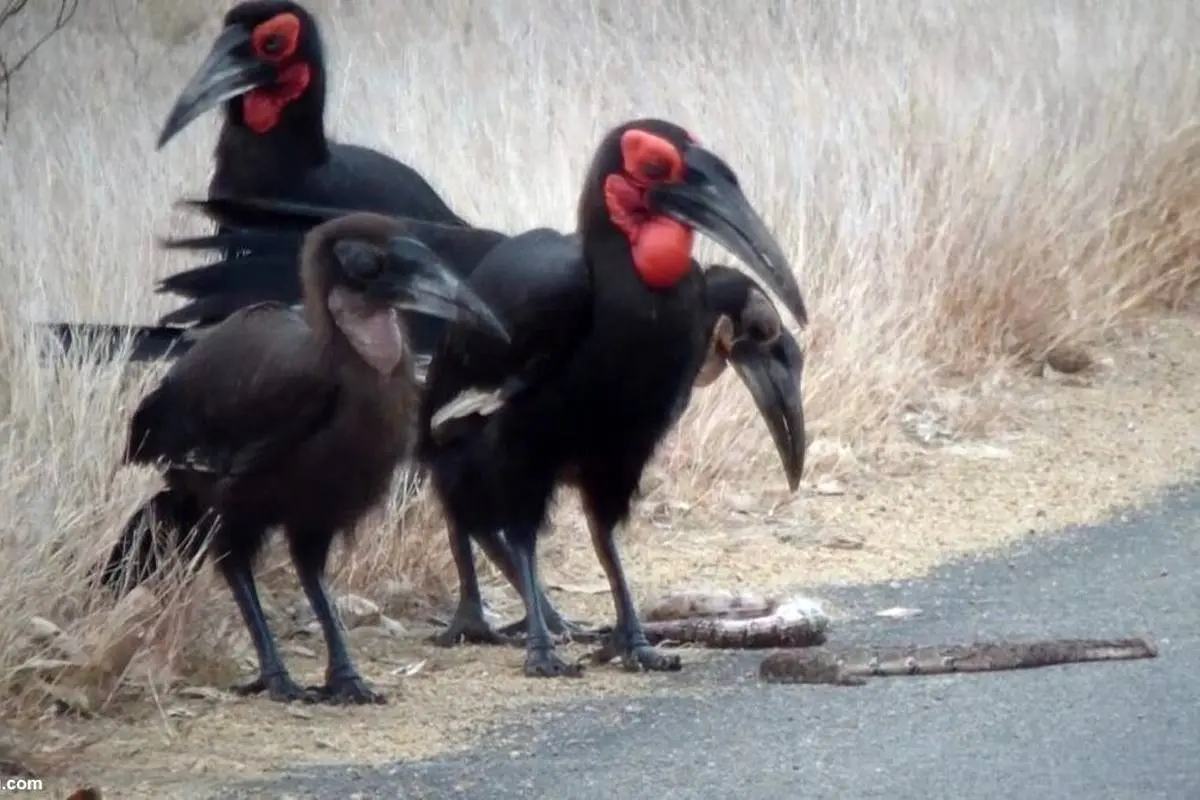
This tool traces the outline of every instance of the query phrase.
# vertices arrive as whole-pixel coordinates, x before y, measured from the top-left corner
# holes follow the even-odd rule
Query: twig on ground
[[[1141,638],[1110,640],[1068,639],[1022,642],[982,642],[960,645],[862,647],[778,652],[765,657],[760,666],[760,679],[775,683],[826,683],[838,685],[863,685],[870,676],[925,675],[1022,669],[1071,663],[1136,659],[1157,657],[1157,646]]]

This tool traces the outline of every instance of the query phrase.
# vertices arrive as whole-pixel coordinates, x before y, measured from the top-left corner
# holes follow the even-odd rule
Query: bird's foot
[[[337,705],[364,705],[377,704],[382,705],[387,703],[387,696],[371,688],[359,675],[353,673],[343,677],[329,679],[324,686],[309,687],[309,691],[313,694],[316,702]]]
[[[668,672],[681,670],[681,660],[678,654],[664,654],[652,645],[644,644],[632,648],[625,652],[622,657],[623,666],[629,671],[657,671]]]
[[[564,644],[570,642],[589,643],[598,641],[604,637],[604,632],[591,628],[585,623],[577,622],[562,616],[555,611],[545,614],[547,627],[556,644]],[[523,639],[528,625],[527,615],[518,621],[505,626],[499,629],[500,635],[519,641]]]
[[[297,701],[310,702],[316,702],[317,697],[314,692],[297,684],[286,671],[261,675],[250,682],[233,686],[230,690],[235,694],[241,696],[248,696],[260,694],[265,692],[272,701],[287,703]]]
[[[528,677],[580,677],[583,673],[583,666],[577,663],[570,663],[560,658],[552,648],[531,648],[527,652],[524,664],[524,674]]]
[[[460,643],[492,645],[512,644],[513,640],[502,632],[498,632],[485,621],[480,612],[474,613],[460,609],[455,612],[451,621],[445,629],[429,638],[430,643],[440,647],[453,647]]]
[[[630,634],[625,633],[618,627],[611,632],[608,640],[597,655],[601,661],[607,661],[616,656],[620,656],[624,669],[631,671],[655,671],[668,672],[681,670],[681,660],[678,654],[665,654],[650,644],[640,630]]]

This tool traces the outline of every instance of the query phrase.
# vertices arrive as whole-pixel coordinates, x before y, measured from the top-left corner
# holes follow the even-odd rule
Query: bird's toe
[[[234,694],[245,697],[265,693],[272,701],[287,703],[298,701],[313,702],[316,698],[312,691],[299,685],[286,673],[267,675],[261,675],[250,682],[233,686],[231,690]]]
[[[512,637],[494,629],[481,617],[460,616],[456,614],[448,626],[442,631],[430,637],[429,641],[433,644],[440,647],[452,647],[461,643],[487,645],[503,645],[512,643]]]
[[[524,674],[529,677],[580,677],[584,673],[582,664],[568,662],[562,659],[552,651],[539,649],[534,649],[527,653],[524,665]]]
[[[624,655],[623,662],[624,667],[631,671],[655,671],[668,672],[681,670],[681,657],[676,654],[667,654],[648,644],[633,648]]]
[[[317,702],[335,705],[368,705],[375,704],[382,705],[387,703],[387,696],[374,690],[359,675],[346,678],[330,680],[324,686],[316,687],[310,687],[309,691],[313,694]]]

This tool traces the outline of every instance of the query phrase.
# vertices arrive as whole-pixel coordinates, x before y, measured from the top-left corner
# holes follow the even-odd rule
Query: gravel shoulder
[[[763,685],[753,676],[760,656],[743,654],[710,658],[678,675],[670,691],[638,699],[592,700],[551,705],[495,732],[484,745],[455,756],[369,768],[359,766],[306,769],[216,792],[212,797],[464,797],[481,798],[554,797],[575,800],[640,796],[648,784],[663,798],[1024,797],[1186,798],[1200,796],[1200,715],[1193,668],[1200,650],[1200,484],[1173,490],[1162,502],[1103,525],[1074,529],[1055,539],[1031,541],[998,556],[967,559],[940,568],[925,579],[832,589],[821,594],[851,612],[832,637],[843,643],[960,642],[975,638],[1147,636],[1157,639],[1161,653],[1156,660],[1075,665],[987,675],[875,679],[862,688]],[[894,605],[922,609],[920,615],[901,622],[873,615]]]

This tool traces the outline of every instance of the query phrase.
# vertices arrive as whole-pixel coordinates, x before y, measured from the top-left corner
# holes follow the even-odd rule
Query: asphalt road
[[[691,690],[668,696],[571,704],[547,710],[500,732],[486,747],[451,758],[375,768],[344,766],[304,770],[271,781],[242,784],[222,798],[553,798],[557,800],[620,800],[643,797],[735,800],[833,798],[1032,800],[1200,799],[1200,695],[1194,675],[1200,656],[1200,485],[1173,491],[1160,506],[1131,512],[1119,522],[1031,540],[1001,557],[949,565],[926,580],[813,592],[860,615],[830,632],[832,642],[954,643],[978,638],[1150,636],[1160,644],[1158,659],[1086,664],[980,675],[877,678],[864,687],[766,686],[755,678],[760,654],[737,654],[678,674]],[[877,618],[873,612],[895,606],[920,608],[924,614],[902,621]],[[694,689],[705,683],[722,689],[706,695]]]

